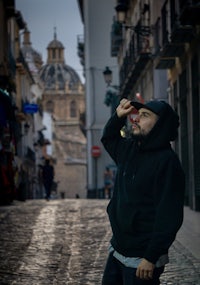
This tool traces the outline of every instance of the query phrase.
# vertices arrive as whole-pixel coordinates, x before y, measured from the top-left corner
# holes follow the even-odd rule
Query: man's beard
[[[141,142],[145,141],[148,136],[148,134],[145,134],[141,132],[141,128],[139,133],[136,133],[132,132],[131,137],[135,140],[139,142]]]
[[[132,133],[131,137],[135,140],[141,142],[145,141],[147,137],[147,135],[141,134],[142,133],[136,134]]]

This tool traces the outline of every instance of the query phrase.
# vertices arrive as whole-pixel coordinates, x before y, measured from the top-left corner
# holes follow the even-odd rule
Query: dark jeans
[[[49,199],[50,198],[51,192],[52,182],[48,182],[44,183],[45,193],[46,191],[46,197],[44,198]]]
[[[143,280],[136,277],[136,268],[132,268],[128,267],[125,266],[114,257],[112,253],[111,253],[108,258],[106,266],[104,272],[102,281],[102,285],[159,285],[160,283],[159,278],[162,273],[163,273],[164,269],[164,267],[156,268],[154,270],[153,279],[149,280]]]

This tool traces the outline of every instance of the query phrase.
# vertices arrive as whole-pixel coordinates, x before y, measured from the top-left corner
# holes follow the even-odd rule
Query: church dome
[[[80,77],[74,69],[65,63],[64,54],[64,48],[63,44],[59,41],[57,39],[56,32],[54,32],[54,38],[49,44],[47,47],[48,55],[47,62],[40,70],[40,79],[43,81],[45,89],[55,90],[56,89],[64,90],[66,86],[67,85],[68,85],[70,89],[76,89],[81,83]]]
[[[64,50],[64,47],[62,43],[56,39],[55,39],[51,41],[48,46],[47,49],[52,48],[63,48]]]
[[[40,79],[43,81],[45,89],[49,89],[53,90],[57,89],[64,90],[67,84],[70,89],[77,89],[81,82],[80,78],[76,71],[71,67],[69,65],[65,64],[64,53],[64,48],[63,44],[59,41],[57,39],[56,32],[54,32],[54,38],[49,44],[47,47],[48,55],[47,62],[40,70]]]
[[[67,82],[70,89],[78,88],[77,87],[81,82],[79,77],[77,73],[68,65],[61,63],[50,63],[43,66],[40,71],[40,78],[44,83],[45,89],[59,89],[64,90]]]

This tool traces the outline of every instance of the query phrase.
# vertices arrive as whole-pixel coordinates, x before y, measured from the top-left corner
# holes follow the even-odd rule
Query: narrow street
[[[48,202],[40,200],[35,200],[20,204],[20,206],[10,206],[0,208],[1,214],[1,220],[0,229],[1,233],[0,242],[0,284],[36,285],[63,284],[100,284],[101,276],[107,252],[107,246],[109,238],[109,232],[108,221],[106,220],[105,207],[107,201],[85,200],[56,200]]]
[[[15,202],[10,206],[0,206],[0,285],[50,285],[79,284],[86,285],[93,284],[100,285],[103,270],[107,256],[107,251],[110,235],[110,229],[106,211],[108,200],[100,200],[65,199],[61,200],[52,200],[48,202],[44,200],[29,200],[26,202]],[[194,256],[177,240],[174,244],[170,252],[170,257],[171,263],[166,268],[165,272],[162,277],[162,285],[171,284],[176,285],[196,285],[200,284],[200,260]]]

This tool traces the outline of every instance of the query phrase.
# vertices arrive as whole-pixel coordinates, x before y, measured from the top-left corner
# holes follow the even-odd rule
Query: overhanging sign
[[[36,104],[24,104],[23,108],[24,112],[24,113],[33,114],[38,112],[38,105]]]

